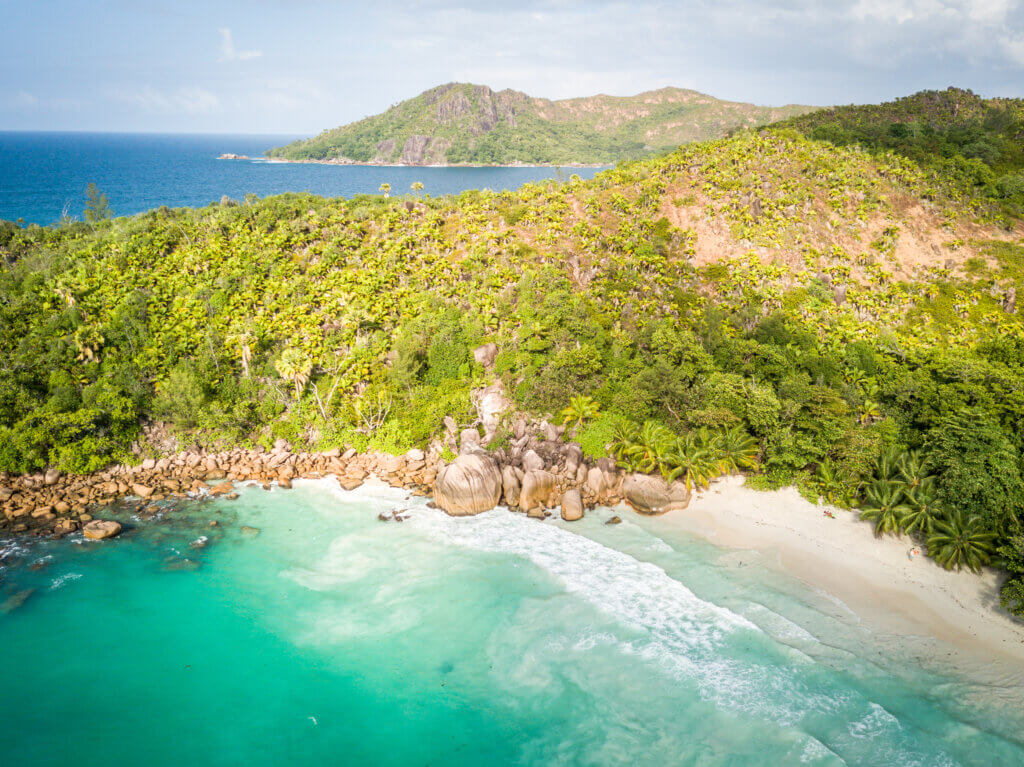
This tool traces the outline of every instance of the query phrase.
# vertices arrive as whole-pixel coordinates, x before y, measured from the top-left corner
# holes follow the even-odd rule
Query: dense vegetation
[[[859,144],[875,151],[895,151],[934,171],[935,177],[955,187],[969,187],[980,198],[999,203],[1005,215],[1019,217],[1024,214],[1024,99],[984,99],[968,90],[950,88],[944,91],[926,91],[880,105],[850,106],[824,110],[795,118],[779,125],[797,129],[813,138],[841,145]]]
[[[670,88],[623,98],[603,96],[559,101],[535,99],[516,91],[493,92],[490,88],[468,84],[443,85],[394,106],[382,113],[267,152],[270,157],[295,160],[317,160],[344,158],[359,162],[422,164],[609,164],[672,148],[686,142],[723,137],[736,128],[755,126],[805,112],[810,108],[794,106],[775,108],[721,101],[697,92]],[[420,136],[420,144],[406,151],[407,142]]]
[[[188,442],[267,445],[282,435],[298,446],[370,445],[394,452],[428,444],[447,415],[472,424],[471,390],[497,375],[520,408],[569,421],[588,455],[613,454],[626,465],[700,485],[721,472],[758,469],[751,481],[765,488],[795,483],[808,497],[860,508],[880,533],[914,535],[947,567],[1001,564],[1013,575],[1002,593],[1009,608],[1024,611],[1024,430],[1024,321],[1015,296],[1024,286],[1024,231],[1002,211],[979,203],[973,186],[897,153],[831,146],[788,131],[765,131],[683,148],[657,159],[622,165],[591,180],[528,185],[516,193],[469,192],[449,199],[358,197],[349,201],[294,195],[45,228],[0,227],[0,471],[27,472],[51,464],[76,473],[124,458],[147,418],[168,422]],[[924,220],[943,243],[911,266],[898,260],[901,238]],[[701,236],[679,217],[693,208],[719,229],[717,258],[707,259]],[[492,373],[475,364],[471,349],[490,340],[500,348]]]

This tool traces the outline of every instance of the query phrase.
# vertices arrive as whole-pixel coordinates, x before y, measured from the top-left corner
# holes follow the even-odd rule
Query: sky
[[[517,89],[535,96],[562,98],[597,94],[628,95],[665,86],[693,88],[720,98],[774,105],[793,103],[820,105],[879,102],[928,88],[965,87],[986,96],[1024,96],[1024,0],[695,0],[691,2],[534,0],[452,2],[444,0],[350,2],[321,0],[162,0],[0,0],[4,32],[0,53],[0,130],[60,130],[311,134],[373,114],[436,85],[456,80]]]

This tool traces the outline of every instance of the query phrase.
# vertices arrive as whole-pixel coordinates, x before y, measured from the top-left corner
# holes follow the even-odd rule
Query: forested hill
[[[840,145],[858,144],[874,151],[894,151],[939,172],[949,181],[973,187],[983,196],[1001,206],[1010,215],[1024,214],[1024,98],[1001,98],[985,99],[968,90],[949,88],[943,91],[926,91],[878,105],[855,105],[831,108],[796,117],[774,126],[779,129],[794,128],[810,137]]]
[[[517,412],[568,423],[583,455],[698,485],[741,465],[760,488],[794,484],[810,498],[858,508],[879,534],[908,535],[945,567],[1002,566],[1008,573],[1003,603],[1024,616],[1024,300],[1024,224],[993,179],[1013,178],[1014,155],[997,142],[998,157],[966,157],[968,143],[947,154],[938,138],[919,154],[885,122],[873,129],[864,116],[860,140],[815,140],[790,127],[738,132],[727,139],[686,145],[658,157],[623,163],[592,178],[529,184],[514,192],[468,191],[455,197],[359,196],[349,200],[295,194],[108,219],[93,208],[88,222],[46,227],[0,224],[0,480],[50,467],[77,474],[194,444],[217,449],[288,442],[298,451],[348,447],[400,454],[414,447],[451,459],[449,435],[479,424],[483,387],[498,386]],[[1011,132],[984,110],[972,122],[982,140]],[[954,136],[946,120],[920,121],[920,136]],[[506,422],[488,448],[510,449],[515,434]],[[491,343],[494,356],[485,364],[473,351]],[[854,126],[855,108],[832,113]],[[0,517],[0,531],[20,522]]]
[[[757,126],[805,113],[814,108],[802,106],[766,107],[719,100],[696,91],[666,88],[629,97],[595,96],[554,101],[511,90],[495,91],[484,85],[453,83],[436,87],[390,108],[386,112],[268,152],[271,158],[390,164],[609,164],[695,141],[719,138],[738,128]]]

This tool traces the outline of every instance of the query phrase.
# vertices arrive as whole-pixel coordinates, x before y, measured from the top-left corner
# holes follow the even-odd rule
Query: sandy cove
[[[860,520],[856,512],[811,504],[792,487],[772,492],[755,491],[743,486],[743,477],[731,477],[718,481],[694,498],[686,510],[670,512],[657,519],[657,525],[684,530],[720,547],[758,551],[785,573],[837,598],[873,628],[900,635],[933,637],[966,652],[970,660],[998,657],[1021,669],[1024,662],[1024,625],[998,606],[999,579],[996,571],[987,568],[981,576],[965,571],[948,571],[923,555],[911,560],[907,554],[913,543],[908,537],[874,537],[872,524]],[[835,515],[834,520],[824,513],[827,509]]]

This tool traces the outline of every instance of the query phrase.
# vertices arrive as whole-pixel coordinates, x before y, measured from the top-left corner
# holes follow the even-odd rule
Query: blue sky
[[[1024,96],[1024,0],[698,0],[691,2],[528,0],[509,2],[267,0],[227,1],[0,0],[5,32],[0,52],[0,129],[213,132],[312,133],[374,113],[442,82],[469,81],[554,98],[606,93],[625,95],[668,85],[694,88],[719,97],[765,104],[870,102],[953,84],[992,96]]]

